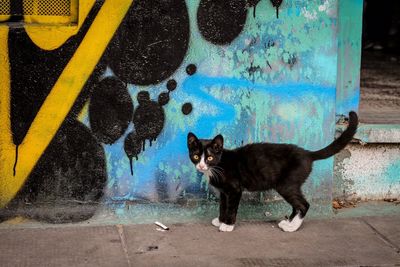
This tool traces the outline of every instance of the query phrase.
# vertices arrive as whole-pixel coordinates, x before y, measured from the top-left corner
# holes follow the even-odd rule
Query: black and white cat
[[[198,139],[192,132],[187,135],[187,142],[190,158],[197,170],[205,174],[209,183],[220,191],[220,206],[219,217],[212,220],[212,224],[224,232],[233,230],[239,203],[244,190],[253,191],[262,191],[274,189],[292,206],[293,210],[289,218],[280,222],[279,227],[286,232],[293,232],[299,229],[310,206],[302,194],[301,187],[311,172],[313,161],[325,159],[334,155],[344,148],[352,139],[357,130],[358,122],[358,115],[354,112],[349,112],[349,125],[339,138],[323,149],[316,151],[308,151],[291,144],[256,143],[230,150],[223,148],[223,138],[220,134],[211,140]]]

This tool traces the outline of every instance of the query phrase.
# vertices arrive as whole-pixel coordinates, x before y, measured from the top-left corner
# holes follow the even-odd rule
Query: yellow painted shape
[[[106,0],[85,37],[72,58],[65,68],[51,91],[47,97],[39,111],[19,148],[19,153],[18,162],[16,170],[16,176],[13,176],[13,166],[15,158],[15,153],[9,153],[16,150],[9,137],[2,135],[11,135],[10,131],[6,133],[1,132],[0,152],[2,159],[0,163],[0,208],[5,206],[16,194],[23,184],[57,131],[73,105],[76,99],[95,67],[132,3],[132,0]],[[9,93],[4,93],[2,87],[0,111],[9,111]]]
[[[5,26],[0,26],[0,91],[0,163],[3,162],[6,156],[11,151],[5,151],[4,148],[10,149],[10,145],[9,147],[8,144],[12,143],[11,128],[10,115],[10,67],[8,55],[8,33],[9,29]],[[1,173],[2,166],[0,165],[0,171]]]
[[[9,15],[0,15],[0,22],[3,22],[8,20],[12,17]]]
[[[89,0],[81,1],[73,0],[71,3],[71,17],[50,16],[24,16],[24,22],[27,23],[25,27],[27,33],[33,42],[42,49],[47,50],[52,50],[57,48],[64,44],[66,40],[77,33],[82,25],[86,17],[95,3],[95,0]],[[48,24],[67,23],[69,21],[78,21],[78,24],[73,25],[48,25]],[[40,25],[42,23],[47,25]]]

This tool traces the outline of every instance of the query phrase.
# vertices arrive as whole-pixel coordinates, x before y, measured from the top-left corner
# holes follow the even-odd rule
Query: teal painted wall
[[[360,98],[360,64],[361,66],[362,28],[363,0],[350,0],[346,1],[339,1],[338,48],[338,69],[336,107],[336,116],[347,115],[350,110],[358,111],[358,109]]]
[[[110,146],[105,146],[107,159],[108,183],[105,200],[111,202],[126,200],[133,201],[174,202],[180,199],[203,199],[210,195],[202,175],[197,173],[188,158],[186,144],[186,135],[190,131],[203,138],[210,138],[219,133],[225,136],[227,149],[253,142],[285,142],[297,144],[311,150],[323,147],[333,140],[334,128],[336,77],[337,67],[337,1],[284,1],[276,19],[275,10],[269,1],[262,1],[257,5],[255,18],[249,8],[245,26],[240,35],[227,45],[216,45],[206,41],[198,30],[196,17],[199,1],[187,2],[190,19],[190,40],[188,53],[180,68],[172,76],[178,83],[177,89],[171,93],[171,100],[165,107],[166,121],[164,129],[152,146],[146,141],[146,148],[133,163],[133,175],[130,174],[128,157],[123,153],[123,138]],[[330,202],[333,161],[329,159],[315,164],[313,173],[304,189],[309,200],[322,200],[326,203]],[[133,97],[141,90],[148,90],[153,100],[165,89],[166,84],[163,82],[156,86],[140,87],[132,85],[128,88]],[[184,102],[192,102],[193,112],[186,116],[182,115],[181,108]],[[184,70],[190,64],[195,64],[198,72],[190,77]]]

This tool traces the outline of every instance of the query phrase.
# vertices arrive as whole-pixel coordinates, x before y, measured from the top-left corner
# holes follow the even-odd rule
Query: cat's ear
[[[217,152],[221,152],[223,149],[223,145],[224,139],[223,141],[223,136],[219,134],[220,135],[218,135],[213,139],[212,143],[213,149]]]
[[[187,138],[187,144],[189,148],[193,147],[194,143],[195,144],[198,139],[193,133],[189,132]]]

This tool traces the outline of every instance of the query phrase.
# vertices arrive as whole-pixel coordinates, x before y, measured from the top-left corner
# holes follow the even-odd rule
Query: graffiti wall
[[[190,131],[203,138],[210,138],[219,133],[224,135],[227,149],[253,142],[290,142],[314,151],[333,141],[335,120],[335,96],[337,75],[337,1],[333,0],[230,0],[153,0],[149,1],[115,0],[95,1],[79,1],[79,19],[76,26],[28,24],[18,27],[3,23],[0,29],[0,82],[1,86],[0,105],[0,207],[8,210],[21,205],[39,206],[45,204],[53,206],[76,203],[113,207],[119,203],[176,203],[181,199],[213,200],[213,196],[204,179],[192,166],[187,154],[186,135]],[[329,159],[314,164],[314,170],[304,189],[309,200],[327,202],[331,199],[333,160]],[[42,215],[37,218],[58,221],[82,220],[90,217],[97,209],[92,209],[87,215],[75,218],[73,214],[65,218],[53,212],[51,218]]]

